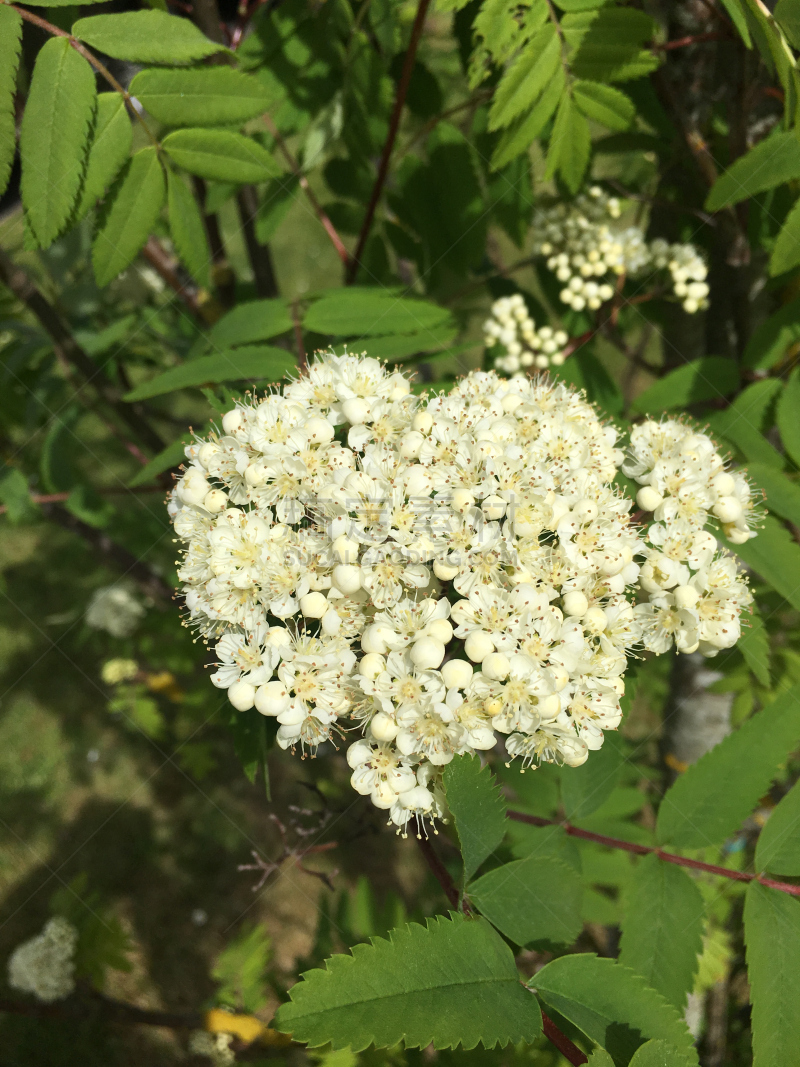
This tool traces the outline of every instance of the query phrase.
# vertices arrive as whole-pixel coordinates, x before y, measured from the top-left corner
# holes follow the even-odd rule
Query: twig
[[[536,826],[560,826],[569,835],[639,855],[653,854],[663,861],[687,868],[699,870],[736,881],[747,882],[756,881],[765,886],[796,896],[800,896],[800,885],[778,881],[755,873],[737,871],[670,853],[656,847],[637,844],[578,828],[566,821],[561,822],[520,812],[509,810],[508,817],[513,820]]]
[[[202,322],[205,323],[198,297],[197,289],[192,282],[184,282],[179,276],[176,270],[176,263],[168,254],[156,237],[151,235],[142,250],[144,256],[168,286],[173,289],[192,314]]]
[[[306,177],[301,171],[297,161],[290,151],[269,113],[264,112],[264,121],[294,176],[298,178],[299,183],[314,211],[329,237],[340,259],[346,268],[350,263],[350,258],[348,252],[331,221],[325,212],[311,189]]]
[[[0,279],[35,316],[51,339],[57,356],[76,368],[98,394],[105,401],[150,450],[160,453],[164,445],[156,431],[152,428],[138,406],[123,403],[117,391],[101,366],[95,363],[73,337],[67,324],[57,309],[49,303],[27,274],[0,249]]]
[[[729,34],[715,31],[692,35],[658,44],[652,47],[652,51],[667,51],[685,47],[702,42],[727,39],[731,39]]]
[[[546,1013],[542,1010],[543,1033],[551,1042],[574,1067],[580,1067],[580,1065],[588,1063],[588,1058],[555,1024]]]
[[[386,140],[383,149],[377,174],[356,246],[355,252],[347,269],[345,282],[349,285],[354,282],[371,228],[375,212],[388,172],[389,165],[400,122],[402,112],[415,62],[416,55],[429,5],[431,0],[419,0],[416,16],[413,24],[408,48],[404,60]]]
[[[165,493],[162,485],[130,487],[124,485],[117,487],[101,487],[93,490],[99,494],[106,495],[137,493],[150,493],[154,492]],[[40,504],[60,503],[68,500],[71,494],[70,492],[57,492],[46,494],[31,494],[30,499],[33,504]],[[0,514],[6,513],[8,509],[6,505],[0,505]]]
[[[253,221],[258,210],[256,193],[252,186],[243,186],[236,196],[239,216],[248,256],[252,271],[257,295],[262,298],[272,298],[278,296],[278,291],[269,246],[260,244],[257,238]]]
[[[460,103],[444,111],[430,119],[417,131],[403,147],[403,154],[409,151],[411,147],[419,141],[424,139],[440,122],[463,110],[477,105],[491,97],[493,90],[480,90]]]

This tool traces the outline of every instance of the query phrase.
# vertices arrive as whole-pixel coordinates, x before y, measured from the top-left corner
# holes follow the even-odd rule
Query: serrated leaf
[[[752,603],[749,616],[745,615],[742,621],[742,634],[737,645],[748,667],[763,686],[770,687],[770,650],[768,634],[756,605]]]
[[[283,175],[272,180],[267,186],[260,203],[255,223],[256,236],[260,244],[267,244],[271,241],[279,227],[286,217],[299,188],[299,178],[294,175]]]
[[[303,323],[305,329],[334,336],[376,336],[392,334],[418,333],[439,327],[451,320],[449,311],[426,301],[397,297],[380,290],[360,289],[343,290],[322,298],[311,305],[306,312]]]
[[[126,402],[132,402],[180,389],[230,381],[251,380],[264,380],[277,381],[297,368],[296,362],[286,350],[267,345],[251,345],[229,350],[214,355],[191,360],[139,385],[124,397]]]
[[[789,532],[780,522],[768,515],[764,518],[758,531],[758,536],[741,545],[730,546],[744,562],[754,570],[794,608],[800,611],[800,546],[794,541]]]
[[[443,782],[448,804],[454,819],[461,849],[464,868],[464,883],[468,882],[480,866],[499,846],[503,839],[506,828],[506,806],[489,766],[482,768],[478,756],[462,755],[454,758],[445,768]]]
[[[720,843],[738,828],[770,785],[780,764],[793,749],[800,737],[800,685],[795,685],[729,735],[689,768],[672,786],[663,798],[658,814],[656,834],[659,845],[669,844],[687,848],[699,848]]]
[[[776,379],[766,379],[754,383],[743,390],[726,410],[711,413],[706,419],[713,435],[720,435],[739,450],[746,459],[780,469],[784,466],[784,459],[764,436],[773,403],[781,388],[781,382]]]
[[[14,98],[20,53],[22,26],[22,16],[14,9],[4,4],[0,9],[0,197],[4,193],[10,177],[11,169],[16,151],[16,136]]]
[[[765,887],[754,881],[748,887],[745,900],[744,919],[747,966],[751,992],[752,1016],[753,1067],[775,1067],[793,1062],[800,1046],[800,998],[796,995],[800,984],[800,902],[785,893]]]
[[[83,218],[110,186],[129,155],[133,138],[132,125],[122,96],[114,92],[98,94],[94,127],[88,153],[86,169],[75,219]]]
[[[165,179],[156,148],[148,147],[135,153],[113,188],[105,206],[99,229],[93,244],[92,259],[97,285],[106,285],[131,263],[148,238],[165,200]]]
[[[575,51],[571,58],[572,70],[576,77],[599,82],[622,81],[648,74],[658,67],[660,60],[652,52],[643,50],[641,46],[652,38],[654,27],[653,20],[641,11],[609,5],[597,10],[588,10],[566,15],[562,21],[562,32],[567,42]]]
[[[631,872],[625,895],[619,961],[641,976],[682,1013],[685,1007],[687,995],[691,991],[700,953],[705,919],[705,902],[697,884],[686,871],[679,867],[662,861],[652,854],[643,858]]]
[[[208,289],[211,283],[210,269],[211,255],[203,219],[193,193],[180,177],[168,169],[167,174],[168,198],[168,213],[171,236],[181,261],[197,284]]]
[[[636,398],[630,407],[631,415],[647,414],[651,415],[692,404],[727,396],[735,392],[739,385],[739,372],[735,360],[710,356],[692,361],[672,371],[651,386]]]
[[[636,1052],[630,1062],[630,1067],[681,1067],[685,1062],[685,1058],[677,1048],[666,1041],[660,1040],[652,1040],[641,1046]]]
[[[580,186],[588,163],[591,144],[588,122],[575,105],[571,95],[565,94],[560,101],[548,148],[546,178],[552,178],[558,170],[571,193],[576,193]]]
[[[564,90],[566,79],[563,67],[559,66],[538,101],[527,115],[520,116],[499,138],[493,153],[490,166],[494,170],[501,169],[528,149],[541,132],[556,110]]]
[[[522,987],[511,951],[486,920],[454,915],[427,920],[426,928],[412,923],[391,932],[389,940],[374,937],[371,944],[354,945],[351,956],[337,955],[326,961],[326,969],[309,971],[290,991],[291,1002],[282,1005],[275,1016],[274,1027],[315,1048],[330,1043],[334,1049],[348,1048],[357,1053],[372,1044],[381,1049],[403,1042],[406,1047],[474,1048],[479,1044],[489,1048],[522,1041],[530,1045],[541,1030],[541,1013],[535,998]]]
[[[623,131],[628,129],[636,113],[635,105],[627,95],[618,89],[593,81],[579,80],[573,83],[573,94],[575,102],[582,112],[589,118],[604,125],[610,129]]]
[[[800,340],[800,296],[786,304],[755,329],[747,344],[742,363],[750,369],[769,369],[782,358],[789,346]]]
[[[506,72],[495,91],[489,115],[488,130],[496,130],[506,126],[533,104],[555,72],[561,61],[561,42],[553,23],[546,23],[525,46],[519,55]]]
[[[634,972],[611,959],[602,959],[593,954],[575,954],[561,957],[548,964],[529,981],[544,1001],[580,1029],[585,1035],[608,1051],[617,1067],[625,1067],[636,1050],[649,1038],[665,1039],[678,1050],[684,1065],[697,1064],[697,1054],[690,1034],[676,1009]]]
[[[784,448],[796,465],[800,467],[800,368],[795,368],[783,388],[778,401],[776,413],[776,421]],[[800,518],[791,521],[800,522]]]
[[[28,223],[39,245],[47,248],[69,221],[80,188],[89,134],[96,101],[95,76],[88,62],[70,46],[67,38],[48,39],[37,55],[20,133],[20,155],[22,164],[21,193]]]
[[[796,782],[790,791],[785,795],[772,812],[760,833],[757,843],[754,863],[757,871],[782,876],[795,877],[800,876],[800,835],[797,830],[800,825],[800,782]]]
[[[582,887],[580,872],[554,856],[537,854],[508,863],[487,873],[468,885],[468,893],[471,903],[504,935],[521,947],[539,941],[554,945],[568,945],[573,943],[582,929],[581,907]]]
[[[770,275],[774,277],[792,269],[800,263],[800,199],[795,204],[786,218],[776,240],[770,261]]]
[[[210,126],[240,124],[263,113],[272,101],[263,84],[256,78],[228,67],[218,66],[192,70],[170,70],[148,69],[137,74],[131,83],[130,91],[154,118],[170,126]]]
[[[710,211],[717,211],[729,205],[737,203],[765,190],[773,188],[800,177],[800,142],[795,132],[778,130],[760,142],[733,163],[717,180],[706,198],[705,208]]]
[[[145,465],[127,484],[131,488],[151,482],[160,474],[166,471],[179,466],[185,459],[185,446],[190,443],[189,436],[185,435],[169,444],[156,456]]]
[[[224,46],[210,40],[188,19],[157,10],[142,10],[113,14],[106,14],[79,19],[73,25],[71,31],[74,36],[97,50],[117,59],[143,63],[167,64],[171,66],[198,61],[217,52],[225,50]]]
[[[573,768],[564,766],[560,769],[561,781],[561,795],[567,819],[574,821],[585,818],[597,810],[608,798],[614,789],[624,762],[623,745],[622,737],[610,731],[605,734],[603,746],[596,752],[581,767]]]
[[[782,472],[771,466],[759,463],[749,463],[747,467],[748,478],[754,485],[756,489],[761,489],[764,493],[766,506],[771,513],[778,515],[796,526],[800,526],[800,485],[790,479]],[[800,407],[795,410],[800,412]]]
[[[217,348],[226,348],[266,340],[292,329],[292,319],[285,301],[280,299],[265,299],[242,303],[222,317],[211,329],[207,335],[208,343]]]
[[[202,178],[246,184],[263,182],[281,173],[280,168],[270,154],[252,138],[227,130],[184,129],[175,131],[167,136],[162,143],[163,148],[176,165]]]

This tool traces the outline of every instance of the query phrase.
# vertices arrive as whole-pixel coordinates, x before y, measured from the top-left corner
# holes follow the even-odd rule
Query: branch
[[[386,141],[383,148],[376,179],[372,191],[354,254],[347,269],[345,282],[349,285],[354,282],[371,228],[375,212],[387,175],[392,152],[399,127],[402,112],[415,62],[416,55],[429,5],[431,0],[419,0],[417,11],[403,65],[390,122]]]
[[[556,1025],[542,1009],[543,1032],[551,1042],[574,1067],[580,1067],[580,1065],[588,1063],[588,1058]]]
[[[272,298],[279,295],[269,248],[258,242],[253,221],[258,211],[256,192],[252,186],[243,186],[236,196],[238,211],[250,264],[253,272],[256,293],[259,298]]]
[[[152,428],[138,405],[129,405],[122,402],[116,389],[102,367],[95,363],[73,337],[66,322],[56,308],[49,303],[27,274],[0,249],[0,279],[35,316],[51,339],[58,358],[74,366],[99,395],[133,431],[148,448],[157,453],[164,449],[164,445],[156,431]]]
[[[277,144],[292,173],[298,180],[314,211],[329,237],[343,265],[347,268],[350,263],[349,254],[333,224],[325,212],[311,189],[306,177],[302,172],[297,161],[290,151],[269,113],[265,112],[263,117],[266,125]]]
[[[778,881],[754,873],[737,871],[670,853],[653,846],[647,846],[634,843],[581,829],[566,821],[561,822],[520,812],[509,810],[508,817],[513,820],[536,826],[561,826],[567,834],[576,837],[639,855],[655,854],[661,860],[680,866],[705,872],[737,881],[745,882],[756,881],[765,886],[796,896],[800,896],[800,885]]]
[[[720,40],[730,40],[730,34],[714,31],[705,33],[687,36],[679,39],[668,41],[661,44],[657,44],[652,47],[652,51],[665,51],[677,49],[685,47],[702,42]]]
[[[168,286],[175,291],[191,313],[205,325],[207,324],[202,311],[201,305],[198,300],[198,291],[194,283],[182,281],[176,270],[176,262],[167,252],[155,236],[151,235],[142,250],[143,255]]]

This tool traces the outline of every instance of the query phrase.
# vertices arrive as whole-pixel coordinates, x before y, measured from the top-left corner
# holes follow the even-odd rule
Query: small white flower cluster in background
[[[711,514],[721,525],[723,533],[732,544],[742,544],[757,534],[751,527],[757,516],[746,477],[739,471],[726,471],[723,459],[710,438],[674,419],[648,422],[633,427],[628,455],[621,470],[642,485],[635,498],[642,511],[652,512],[655,522],[648,526],[646,558],[641,569],[639,585],[650,601],[637,607],[642,627],[644,647],[660,654],[675,645],[678,651],[689,653],[698,650],[708,657],[734,645],[740,636],[740,614],[753,599],[732,555],[719,549],[715,538],[705,528]]]
[[[355,731],[347,753],[353,787],[386,812],[397,828],[442,814],[441,769],[457,754],[491,750],[502,736],[506,754],[527,766],[545,761],[579,766],[619,724],[627,656],[653,628],[652,568],[658,525],[644,538],[629,516],[634,503],[612,484],[625,458],[614,426],[603,423],[596,408],[563,383],[473,371],[444,394],[416,397],[405,378],[371,358],[321,353],[301,378],[262,398],[248,397],[223,416],[220,430],[187,448],[188,467],[176,485],[168,508],[184,550],[178,566],[190,624],[215,645],[218,669],[211,679],[240,711],[252,709],[278,720],[277,744],[310,752]],[[684,451],[676,474],[661,473],[662,446],[653,445],[646,480],[651,492],[672,493],[680,505],[670,523],[683,521],[692,503],[681,495],[691,457]],[[720,597],[718,575],[730,565],[711,557],[679,584],[697,586],[700,605]],[[653,441],[670,438],[670,424],[648,424]],[[710,615],[699,647],[713,651]]]
[[[85,621],[91,628],[108,632],[112,637],[123,638],[132,634],[145,612],[145,608],[129,589],[122,585],[110,585],[96,590],[93,594],[86,612]]]
[[[211,1060],[213,1067],[228,1067],[236,1062],[236,1057],[234,1051],[230,1046],[233,1040],[232,1035],[225,1033],[212,1033],[199,1029],[191,1034],[189,1042],[189,1052],[194,1055],[206,1057]]]
[[[57,916],[48,921],[41,933],[18,946],[10,957],[8,964],[8,979],[10,987],[32,994],[45,1003],[49,1003],[68,997],[74,990],[74,958],[78,937],[77,929],[65,918]]]
[[[496,370],[508,374],[515,374],[533,368],[540,369],[562,365],[565,359],[564,348],[568,341],[568,334],[562,330],[554,330],[549,326],[536,328],[520,293],[496,300],[491,309],[491,316],[483,325],[485,345],[488,349],[499,344],[505,348],[505,355],[499,355],[495,360]]]
[[[662,239],[646,242],[643,230],[636,225],[623,228],[617,222],[622,211],[619,199],[608,196],[599,186],[593,186],[571,202],[558,204],[538,214],[534,224],[534,254],[545,255],[548,268],[564,286],[560,293],[560,300],[575,310],[596,309],[613,296],[615,279],[621,275],[636,276],[647,270],[670,270],[675,295],[681,300],[684,309],[691,314],[706,307],[709,288],[706,282],[707,266],[695,247],[690,244],[670,244]]]

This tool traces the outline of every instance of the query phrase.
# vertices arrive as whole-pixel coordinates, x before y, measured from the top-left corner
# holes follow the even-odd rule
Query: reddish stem
[[[658,51],[665,51],[672,50],[703,42],[724,39],[729,39],[729,34],[713,31],[701,34],[687,36],[660,44],[655,45],[653,50]]]
[[[581,829],[566,821],[562,822],[515,811],[508,811],[508,817],[513,820],[536,826],[561,826],[567,834],[613,848],[624,850],[639,855],[653,854],[662,860],[676,865],[699,870],[733,880],[747,882],[756,881],[765,886],[800,897],[800,885],[777,881],[754,873],[737,871],[666,852],[657,847],[642,845]]]
[[[401,116],[414,66],[416,54],[429,6],[431,0],[419,0],[417,11],[402,69],[390,122],[387,138],[383,148],[376,180],[374,184],[354,254],[347,270],[345,282],[348,286],[354,282],[369,234],[377,205],[387,176],[390,161],[400,122]]]
[[[555,1024],[542,1009],[543,1031],[545,1035],[570,1063],[576,1067],[588,1063],[588,1058]]]
[[[459,910],[460,904],[460,894],[452,878],[429,840],[426,836],[418,835],[417,840],[421,851],[430,869],[442,888],[450,904],[455,910]]]

